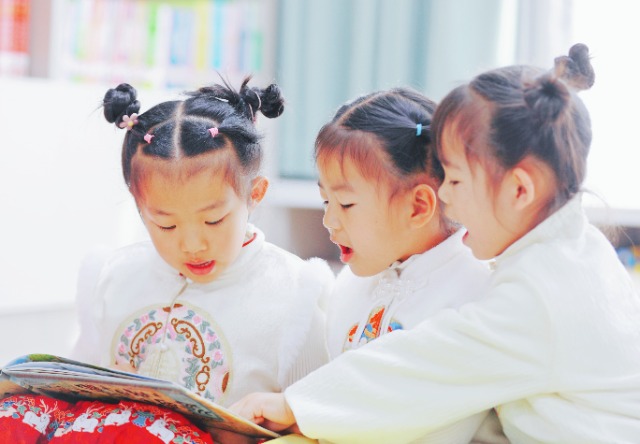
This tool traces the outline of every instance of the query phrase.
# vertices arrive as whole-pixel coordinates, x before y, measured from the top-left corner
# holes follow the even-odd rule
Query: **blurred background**
[[[76,330],[73,308],[77,271],[83,257],[98,244],[114,248],[146,237],[120,174],[119,154],[123,133],[105,122],[99,104],[107,89],[125,81],[138,89],[143,111],[163,100],[174,98],[184,91],[227,79],[237,87],[244,76],[253,75],[252,85],[280,84],[287,101],[285,113],[276,120],[259,119],[267,153],[265,171],[273,183],[267,196],[252,218],[269,240],[304,257],[319,256],[335,262],[338,253],[321,224],[321,200],[316,189],[312,150],[316,133],[342,103],[370,91],[403,85],[413,87],[438,100],[454,87],[481,72],[501,65],[521,63],[551,68],[554,57],[564,54],[575,41],[589,45],[597,78],[594,88],[581,94],[592,115],[594,137],[586,186],[593,192],[584,202],[592,221],[607,228],[629,271],[639,270],[640,190],[640,146],[634,130],[640,119],[640,93],[637,87],[640,2],[617,0],[335,0],[0,0],[0,321],[5,333],[0,340],[0,363],[27,352],[67,353]]]

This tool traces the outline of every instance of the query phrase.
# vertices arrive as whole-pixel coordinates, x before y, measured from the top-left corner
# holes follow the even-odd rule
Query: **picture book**
[[[173,382],[156,379],[122,371],[105,368],[47,354],[29,354],[11,361],[0,370],[0,399],[11,395],[29,392],[46,395],[67,401],[88,400],[99,400],[109,402],[117,402],[123,400],[141,402],[166,407],[185,416],[202,429],[214,434],[218,429],[255,437],[266,438],[274,438],[280,435],[251,422]]]

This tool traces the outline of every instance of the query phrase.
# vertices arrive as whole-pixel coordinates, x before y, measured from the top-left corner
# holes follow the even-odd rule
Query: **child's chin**
[[[362,267],[360,267],[356,264],[352,263],[350,263],[346,265],[348,265],[351,271],[355,276],[362,277],[369,277],[377,274],[384,270],[382,270],[366,269]]]
[[[485,250],[480,249],[476,247],[475,249],[473,246],[467,245],[470,249],[474,257],[479,260],[484,261],[494,259],[496,255],[490,253]]]
[[[206,284],[211,282],[215,280],[217,276],[217,273],[215,273],[211,272],[211,273],[205,275],[201,275],[190,273],[189,272],[188,276],[193,282],[201,284]]]

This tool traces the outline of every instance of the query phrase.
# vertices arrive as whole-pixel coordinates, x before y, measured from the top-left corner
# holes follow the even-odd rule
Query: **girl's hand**
[[[285,399],[283,393],[253,393],[246,396],[231,406],[230,410],[235,413],[250,420],[255,423],[276,432],[284,431],[295,425],[296,421],[295,417]]]

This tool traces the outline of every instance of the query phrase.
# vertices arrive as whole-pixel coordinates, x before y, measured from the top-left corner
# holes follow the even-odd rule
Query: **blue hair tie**
[[[419,122],[416,126],[416,136],[418,136],[419,137],[422,133],[422,124],[420,123]]]

